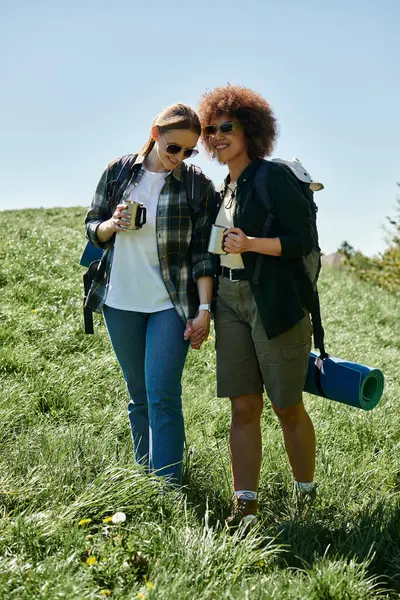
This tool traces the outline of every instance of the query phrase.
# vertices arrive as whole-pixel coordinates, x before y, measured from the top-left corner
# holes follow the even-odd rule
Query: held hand
[[[192,319],[188,319],[190,320],[187,320],[186,327],[184,331],[184,339],[187,340],[188,340],[193,332],[192,325]]]
[[[192,349],[198,350],[201,346],[204,340],[208,337],[209,333],[211,316],[209,312],[201,310],[195,319],[188,319],[186,327],[184,334],[185,339],[190,339]]]
[[[193,323],[193,319],[188,319],[184,333],[184,340],[190,340],[191,348],[198,350],[201,346],[203,340],[203,336],[204,332],[200,329],[195,332],[192,325]]]
[[[116,208],[114,213],[112,217],[109,221],[109,225],[111,230],[116,232],[123,231],[127,230],[131,219],[130,215],[126,212],[127,206],[126,204],[119,204]]]
[[[192,320],[192,333],[190,337],[190,341],[192,349],[196,350],[200,349],[201,345],[207,338],[209,334],[211,316],[209,312],[201,310],[195,319]]]
[[[231,254],[239,254],[243,252],[249,251],[249,246],[250,238],[247,237],[241,229],[237,228],[229,228],[226,233],[225,237],[224,250]]]

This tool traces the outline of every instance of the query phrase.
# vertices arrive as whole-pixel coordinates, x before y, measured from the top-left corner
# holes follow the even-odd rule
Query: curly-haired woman
[[[202,140],[207,152],[229,168],[216,224],[228,228],[223,249],[229,254],[221,255],[215,321],[217,348],[217,396],[230,398],[232,411],[230,442],[234,486],[233,511],[227,522],[234,524],[241,522],[250,523],[256,519],[258,508],[257,496],[262,450],[260,420],[263,407],[263,387],[281,424],[286,450],[299,494],[314,491],[315,447],[314,428],[302,402],[302,392],[306,377],[312,330],[309,314],[312,302],[312,285],[302,274],[299,259],[310,252],[313,246],[310,206],[293,174],[281,164],[264,160],[271,152],[277,133],[276,121],[269,104],[262,96],[244,87],[229,85],[215,89],[202,96],[199,109],[203,130]],[[267,194],[275,208],[276,217],[272,219],[267,235],[263,229],[269,213]]]

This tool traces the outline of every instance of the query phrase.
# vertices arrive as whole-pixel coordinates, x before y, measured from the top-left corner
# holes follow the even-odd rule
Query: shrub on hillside
[[[397,210],[394,218],[389,217],[387,218],[390,224],[388,243],[388,248],[381,254],[375,257],[368,257],[357,251],[347,242],[343,242],[338,251],[345,256],[345,265],[360,278],[380,286],[388,290],[393,293],[400,294],[400,197],[397,200]]]

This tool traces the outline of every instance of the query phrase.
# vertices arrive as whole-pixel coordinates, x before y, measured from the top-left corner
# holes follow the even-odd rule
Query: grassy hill
[[[322,308],[330,353],[381,368],[387,377],[384,398],[374,411],[367,413],[308,395],[305,399],[316,427],[318,448],[317,465],[319,499],[309,514],[298,516],[291,497],[291,480],[278,424],[267,404],[263,417],[264,451],[261,484],[262,523],[245,541],[229,535],[218,524],[228,512],[231,492],[228,445],[230,414],[229,402],[215,398],[214,343],[212,336],[200,352],[189,353],[183,386],[187,442],[184,481],[188,490],[181,494],[168,492],[157,478],[145,476],[134,464],[126,411],[127,393],[99,315],[94,337],[83,334],[80,253],[83,247],[83,208],[12,211],[0,213],[0,295],[0,598],[19,599],[195,599],[357,600],[400,597],[400,422],[399,399],[400,369],[400,311],[398,298],[338,271],[326,270],[321,277]],[[121,510],[128,516],[124,523],[114,524],[108,517]]]

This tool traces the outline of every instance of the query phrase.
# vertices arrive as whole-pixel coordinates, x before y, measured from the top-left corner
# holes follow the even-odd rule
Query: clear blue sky
[[[393,215],[400,176],[400,85],[399,68],[400,46],[400,0],[306,0],[266,1],[210,0],[180,3],[157,0],[1,0],[0,5],[0,62],[1,76],[0,117],[1,210],[34,207],[88,205],[104,165],[114,157],[139,149],[147,138],[152,117],[170,103],[181,101],[195,106],[202,91],[229,82],[254,88],[269,100],[279,120],[280,136],[273,155],[289,158],[296,154],[313,176],[325,182],[326,190],[315,194],[319,209],[319,226],[322,249],[326,254],[335,250],[344,238],[368,255],[384,249],[382,226],[387,215]],[[195,161],[217,182],[221,182],[226,169],[211,162],[202,154]]]

